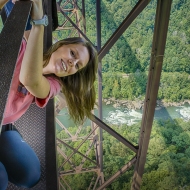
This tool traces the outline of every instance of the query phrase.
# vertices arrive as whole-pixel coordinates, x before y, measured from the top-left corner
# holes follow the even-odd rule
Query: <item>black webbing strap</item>
[[[52,30],[55,31],[58,26],[58,20],[57,9],[57,5],[56,0],[52,0]]]
[[[46,143],[45,141],[46,147],[45,151],[46,153],[46,190],[58,190],[58,181],[57,172],[56,153],[56,140],[55,133],[56,133],[54,117],[54,102],[52,98],[48,103],[46,107],[46,139]],[[45,27],[44,38],[44,50],[47,50],[52,44],[52,29],[57,26],[55,25],[54,24],[54,16],[56,20],[57,16],[57,10],[54,4],[56,4],[56,0],[48,1],[50,0],[44,0],[44,6],[45,10],[44,11],[48,16],[49,22],[49,26]],[[54,5],[54,10],[53,8]]]
[[[28,17],[32,4],[32,2],[28,1],[17,1],[10,14],[6,21],[2,31],[0,35],[0,91],[1,89],[0,96],[0,120],[2,124],[3,115],[6,103],[8,96],[9,90],[11,83],[15,66],[19,51],[25,28]]]

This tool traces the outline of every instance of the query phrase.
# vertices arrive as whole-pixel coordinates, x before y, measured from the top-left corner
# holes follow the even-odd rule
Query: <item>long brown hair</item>
[[[44,67],[48,64],[52,53],[55,51],[60,47],[64,45],[73,44],[81,44],[87,48],[89,53],[90,57],[89,61],[85,67],[80,70],[76,73],[75,74],[64,77],[60,77],[59,80],[61,81],[62,85],[62,91],[64,95],[66,100],[69,113],[71,117],[74,121],[76,123],[80,123],[84,121],[85,117],[91,118],[92,114],[91,115],[91,110],[95,108],[94,107],[96,99],[96,95],[94,86],[94,82],[96,78],[97,69],[98,67],[98,63],[97,52],[89,42],[82,38],[78,37],[73,37],[75,38],[68,38],[57,42],[49,48],[49,50],[45,53],[44,54],[43,60],[45,61]]]

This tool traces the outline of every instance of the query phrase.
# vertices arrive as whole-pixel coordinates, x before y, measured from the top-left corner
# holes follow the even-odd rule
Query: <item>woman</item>
[[[30,105],[34,102],[40,107],[46,106],[48,100],[56,95],[61,90],[65,97],[70,115],[77,124],[84,121],[85,117],[91,117],[91,111],[94,107],[95,101],[95,94],[94,85],[97,69],[97,53],[91,45],[82,38],[71,38],[59,41],[55,44],[43,55],[43,43],[44,25],[33,25],[30,32],[29,38],[22,41],[22,43],[17,61],[9,94],[8,101],[6,105],[4,116],[2,123],[3,124],[2,131],[0,138],[0,190],[6,189],[8,180],[17,185],[18,186],[30,188],[34,186],[40,179],[40,165],[37,156],[16,130],[12,123],[17,120],[26,112]],[[31,15],[31,20],[38,20],[43,17],[42,0],[33,0],[33,3]],[[0,0],[0,9],[6,2],[6,0]]]

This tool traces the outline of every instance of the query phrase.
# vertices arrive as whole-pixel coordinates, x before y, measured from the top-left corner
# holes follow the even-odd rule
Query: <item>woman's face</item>
[[[67,44],[69,45],[64,45],[59,48],[54,52],[53,52],[51,56],[48,64],[43,70],[43,74],[50,74],[54,73],[56,76],[61,77],[62,77],[74,74],[79,70],[86,66],[89,61],[90,56],[87,48],[81,44]]]

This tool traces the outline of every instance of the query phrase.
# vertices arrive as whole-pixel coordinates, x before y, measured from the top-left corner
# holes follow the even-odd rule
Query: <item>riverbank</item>
[[[107,105],[111,105],[112,103],[113,107],[117,108],[123,106],[121,107],[125,107],[129,109],[139,110],[143,109],[144,105],[144,101],[143,101],[139,99],[133,100],[135,101],[125,100],[120,100],[113,98],[109,98],[107,99],[103,99],[103,102]],[[161,107],[177,106],[175,107],[180,106],[181,106],[185,104],[186,103],[188,103],[190,106],[190,100],[186,100],[179,102],[167,102],[163,100],[157,100],[157,104],[155,109],[157,110],[163,108]]]

